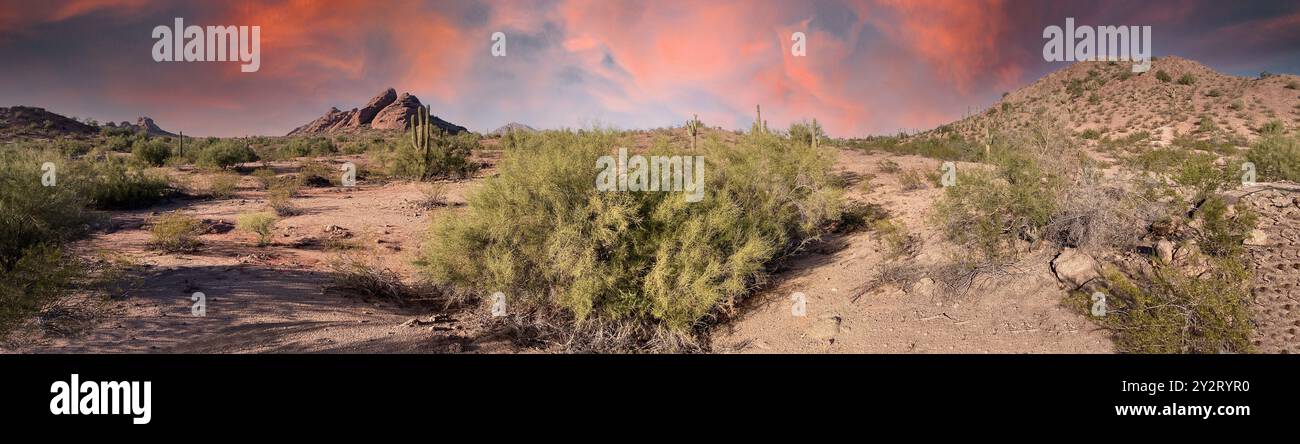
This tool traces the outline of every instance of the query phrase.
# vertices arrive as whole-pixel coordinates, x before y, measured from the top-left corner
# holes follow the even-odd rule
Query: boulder
[[[1073,289],[1079,289],[1093,281],[1101,278],[1097,263],[1094,258],[1075,249],[1066,248],[1051,263],[1051,269],[1057,279]]]

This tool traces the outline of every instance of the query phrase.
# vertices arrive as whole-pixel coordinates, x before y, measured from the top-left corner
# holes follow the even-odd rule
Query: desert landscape
[[[1191,60],[1169,55],[1138,75],[1121,62],[1079,62],[1061,68],[965,118],[924,131],[860,138],[830,138],[815,119],[769,129],[759,107],[752,128],[731,131],[695,118],[675,127],[628,130],[606,128],[540,129],[514,122],[481,134],[447,121],[411,94],[387,88],[365,104],[343,104],[279,137],[196,138],[166,131],[166,118],[102,124],[75,120],[32,106],[0,108],[3,283],[0,288],[5,353],[1123,353],[1300,353],[1300,75],[1267,73],[1251,78],[1222,74]],[[701,155],[707,165],[703,202],[689,203],[682,193],[604,193],[596,191],[596,159],[621,148],[636,154]]]

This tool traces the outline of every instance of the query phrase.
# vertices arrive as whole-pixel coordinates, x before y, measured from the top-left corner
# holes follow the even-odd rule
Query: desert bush
[[[659,326],[675,332],[685,332],[712,312],[744,297],[770,262],[797,249],[824,229],[825,224],[838,218],[840,189],[832,186],[831,154],[766,131],[745,135],[739,143],[727,144],[713,138],[701,141],[699,154],[707,160],[704,199],[691,203],[683,192],[598,192],[594,185],[596,159],[613,153],[620,136],[605,130],[578,132],[552,131],[541,134],[537,146],[507,153],[496,176],[487,179],[470,197],[465,216],[436,218],[420,263],[426,275],[434,282],[453,286],[460,295],[505,292],[513,310],[546,309],[563,313],[575,329],[612,322]],[[666,155],[696,154],[661,143],[645,154]]]
[[[1285,132],[1285,125],[1279,120],[1271,120],[1262,125],[1261,126],[1258,131],[1260,135],[1278,135]]]
[[[1293,80],[1286,83],[1285,88],[1294,90],[1299,89],[1300,89],[1300,82],[1298,82]]]
[[[916,170],[908,170],[898,177],[901,188],[905,191],[910,191],[924,189],[926,188],[926,177]]]
[[[879,170],[884,173],[891,174],[901,171],[901,168],[899,164],[891,159],[883,159],[878,164]]]
[[[1168,82],[1172,80],[1172,77],[1168,73],[1163,70],[1158,70],[1155,74],[1156,79],[1162,82]]]
[[[236,227],[241,230],[257,235],[258,239],[258,246],[264,246],[269,244],[277,217],[270,213],[261,212],[243,214],[238,217]]]
[[[81,234],[83,225],[90,221],[93,216],[85,209],[90,203],[89,196],[83,191],[86,186],[84,175],[75,172],[68,161],[53,152],[35,152],[17,149],[0,149],[0,270],[12,268],[29,250],[41,244],[59,245]],[[55,165],[56,179],[55,186],[43,186],[42,181],[42,165],[46,161]]]
[[[7,331],[27,316],[39,310],[70,289],[75,281],[81,274],[81,266],[72,258],[67,257],[60,246],[52,243],[37,243],[26,248],[16,255],[16,260],[12,263],[0,268],[0,334]]]
[[[153,166],[162,166],[171,155],[171,149],[164,141],[157,139],[139,139],[133,143],[131,153],[138,159]]]
[[[1300,141],[1295,137],[1288,137],[1280,135],[1271,135],[1259,139],[1246,154],[1247,160],[1255,164],[1257,173],[1262,179],[1271,181],[1286,180],[1300,183]]]
[[[277,182],[277,176],[273,169],[269,167],[260,167],[253,171],[251,175],[255,178],[259,186],[263,190],[270,189],[273,184]]]
[[[1191,85],[1195,84],[1196,80],[1195,76],[1189,73],[1184,73],[1186,74],[1181,75],[1177,81],[1178,84],[1183,85]]]
[[[234,197],[240,177],[238,174],[221,172],[209,176],[209,193],[213,198],[224,199]]]
[[[908,233],[906,226],[902,223],[888,218],[882,218],[872,223],[872,232],[878,236],[885,247],[885,255],[887,259],[895,259],[900,257],[909,256],[916,251],[918,239]]]
[[[150,246],[169,253],[193,251],[197,249],[200,244],[198,237],[202,232],[203,227],[199,220],[189,215],[174,212],[159,216],[154,220],[150,231],[151,237]]]
[[[338,148],[330,138],[316,136],[314,137],[298,137],[292,138],[280,149],[280,158],[286,158],[316,156],[326,156],[338,153]]]
[[[815,119],[810,122],[806,121],[793,123],[791,124],[788,132],[791,139],[800,143],[811,145],[818,141],[825,141],[827,137],[822,127],[818,121]]]
[[[88,193],[94,206],[101,209],[125,209],[138,208],[150,205],[163,197],[168,187],[168,180],[161,175],[153,174],[131,165],[121,159],[109,158],[101,161],[93,161],[83,165],[80,174],[86,174],[88,178],[84,183],[84,192]]]
[[[446,185],[439,183],[434,183],[420,189],[421,196],[416,203],[418,207],[427,210],[447,205],[446,194]]]
[[[1107,315],[1092,319],[1113,331],[1118,350],[1130,353],[1246,353],[1252,351],[1249,340],[1251,333],[1249,306],[1250,296],[1247,284],[1250,280],[1250,271],[1236,259],[1216,259],[1208,271],[1197,276],[1187,276],[1175,266],[1157,266],[1149,280],[1135,281],[1110,266],[1102,273],[1107,290]],[[1072,305],[1086,313],[1092,303],[1089,294],[1077,292],[1072,295]]]
[[[267,200],[268,204],[275,212],[279,217],[287,217],[297,215],[300,211],[297,207],[293,205],[291,198],[296,194],[297,186],[294,182],[288,181],[278,181],[267,190]]]
[[[1100,132],[1095,129],[1088,129],[1082,132],[1081,132],[1079,137],[1083,139],[1087,139],[1092,140],[1099,139],[1101,135]]]
[[[340,172],[336,169],[325,163],[321,162],[307,162],[301,168],[296,178],[298,186],[313,187],[330,187],[341,181]],[[361,179],[359,171],[357,179]]]
[[[1203,222],[1197,232],[1198,247],[1205,253],[1215,257],[1228,258],[1239,257],[1245,253],[1243,242],[1255,227],[1258,215],[1243,204],[1237,204],[1230,209],[1226,202],[1220,196],[1213,196],[1206,199],[1199,208],[1199,216]]]
[[[258,160],[257,154],[239,139],[221,139],[210,144],[202,150],[198,157],[199,164],[224,169],[241,163],[252,162]]]

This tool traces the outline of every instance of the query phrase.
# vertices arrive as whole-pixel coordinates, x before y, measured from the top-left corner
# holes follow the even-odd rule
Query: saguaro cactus
[[[687,133],[691,136],[692,142],[691,146],[692,150],[696,150],[698,136],[702,127],[702,122],[698,119],[698,115],[693,115],[692,119],[687,121],[686,125]]]
[[[432,168],[430,164],[433,160],[432,151],[435,139],[435,127],[430,124],[429,111],[428,107],[420,107],[418,111],[408,124],[409,135],[412,146],[416,151],[422,154],[421,165],[421,179],[427,178]]]
[[[761,105],[756,105],[756,118],[754,126],[755,126],[756,132],[761,132],[765,131],[766,127],[765,123],[761,116]]]

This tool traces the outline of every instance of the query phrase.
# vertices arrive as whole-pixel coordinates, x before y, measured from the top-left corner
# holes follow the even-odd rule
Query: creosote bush
[[[236,227],[241,230],[255,234],[258,238],[258,246],[265,246],[269,244],[277,218],[275,214],[264,212],[250,213],[244,214],[238,217]]]
[[[1269,181],[1286,180],[1300,183],[1300,140],[1295,136],[1290,137],[1274,134],[1260,139],[1252,147],[1246,156],[1249,161],[1255,164],[1260,179]]]
[[[166,252],[186,252],[196,250],[199,245],[198,236],[202,233],[203,227],[199,220],[191,216],[179,213],[170,213],[159,216],[154,222],[150,229],[151,237],[150,246]]]
[[[540,309],[560,313],[572,322],[573,331],[591,331],[590,326],[617,323],[653,326],[685,334],[711,313],[746,296],[769,264],[819,235],[829,222],[838,219],[841,190],[830,173],[831,154],[772,132],[749,134],[733,145],[711,138],[700,141],[698,153],[660,141],[646,155],[702,155],[706,162],[703,200],[691,203],[683,192],[598,192],[596,159],[616,152],[623,141],[620,134],[602,130],[548,131],[529,137],[530,148],[507,152],[498,173],[469,196],[465,215],[435,219],[420,264],[431,282],[452,286],[459,294],[485,296],[499,290],[506,295],[512,310]]]

